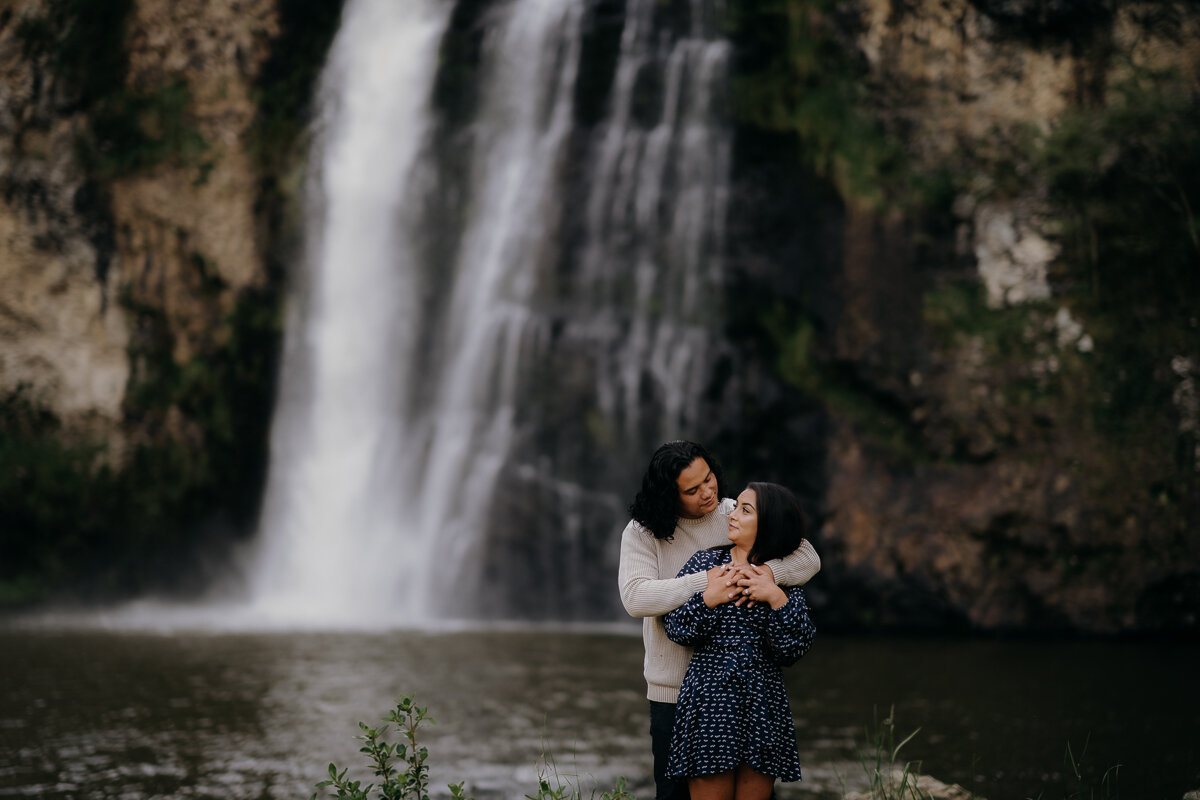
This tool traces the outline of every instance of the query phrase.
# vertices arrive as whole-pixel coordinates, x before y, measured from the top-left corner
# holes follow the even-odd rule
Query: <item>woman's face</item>
[[[748,552],[753,546],[757,537],[758,514],[756,493],[750,489],[745,489],[738,496],[736,506],[731,513],[728,525],[728,539],[736,546]]]

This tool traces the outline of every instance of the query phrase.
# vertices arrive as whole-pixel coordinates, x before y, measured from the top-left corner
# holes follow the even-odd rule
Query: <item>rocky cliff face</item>
[[[186,85],[189,95],[181,116],[195,142],[195,151],[155,168],[120,177],[111,184],[111,209],[115,234],[115,251],[127,306],[135,310],[134,379],[155,368],[145,360],[160,357],[182,367],[222,349],[232,332],[227,321],[244,292],[267,287],[267,261],[258,204],[261,178],[253,149],[258,142],[253,126],[258,116],[253,88],[277,30],[276,2],[265,0],[227,3],[136,2],[128,27],[129,85],[137,89]],[[204,432],[196,426],[209,423],[178,412],[178,403],[152,409],[143,419],[152,426],[164,425],[170,437],[202,442]]]
[[[149,336],[168,335],[172,362],[181,365],[214,346],[240,291],[266,283],[256,207],[258,188],[250,128],[258,110],[250,94],[275,31],[274,2],[148,2],[133,3],[121,31],[128,62],[121,84],[101,98],[85,98],[74,76],[61,70],[59,47],[79,46],[69,36],[86,22],[62,2],[8,2],[0,13],[3,110],[0,128],[4,188],[0,216],[4,239],[2,321],[6,343],[0,354],[0,392],[8,394],[23,385],[32,398],[60,417],[66,427],[114,443],[148,433],[125,415],[126,394],[138,374]],[[121,97],[134,124],[163,152],[122,166],[86,164],[80,149],[98,115]],[[127,98],[158,99],[158,108]]]
[[[27,602],[70,582],[113,593],[172,575],[182,553],[200,545],[198,529],[224,515],[218,539],[230,536],[232,508],[245,520],[252,511],[265,450],[278,301],[263,196],[259,80],[279,34],[279,4],[272,0],[86,3],[75,0],[12,1],[0,4],[0,186],[0,287],[0,404],[5,476],[0,488],[7,524],[1,544],[7,602]]]
[[[4,192],[0,202],[0,230],[3,236],[2,285],[0,320],[5,345],[0,354],[0,388],[7,395],[22,386],[74,427],[82,425],[102,434],[110,432],[118,421],[129,369],[126,351],[130,334],[125,314],[116,301],[120,273],[113,269],[114,232],[111,218],[76,156],[75,139],[82,121],[68,90],[55,81],[45,64],[26,57],[28,48],[21,34],[21,20],[40,11],[39,2],[9,2],[0,11],[0,93],[0,149]]]
[[[841,29],[863,56],[872,117],[901,141],[910,162],[927,175],[947,170],[954,195],[936,212],[898,214],[850,200],[843,231],[841,272],[834,281],[841,309],[826,342],[826,361],[849,371],[858,394],[872,399],[866,416],[833,399],[824,496],[828,517],[821,534],[836,584],[830,611],[872,624],[991,629],[1188,630],[1200,609],[1200,479],[1190,367],[1197,359],[1196,283],[1171,273],[1167,244],[1150,243],[1138,263],[1119,265],[1115,237],[1105,238],[1102,220],[1082,247],[1068,229],[1082,215],[1097,218],[1106,186],[1085,201],[1071,200],[1044,155],[1047,144],[1082,115],[1097,129],[1111,123],[1111,110],[1135,106],[1121,90],[1138,75],[1173,69],[1193,108],[1200,63],[1195,10],[1172,4],[1108,4],[1088,12],[1067,3],[864,2]],[[1106,164],[1095,172],[1136,172],[1138,182],[1176,189],[1128,154],[1156,123],[1151,116],[1104,144]],[[1188,300],[1177,304],[1126,276],[1145,269]],[[1180,223],[1164,239],[1195,237],[1195,219],[1169,204],[1154,213],[1179,214]],[[1118,216],[1154,201],[1132,194],[1110,198]],[[879,416],[890,418],[902,444],[869,432]],[[1137,304],[1158,305],[1159,321],[1127,314]],[[1177,263],[1194,271],[1200,252],[1194,248]],[[1150,345],[1136,331],[1161,325]],[[1087,149],[1086,139],[1066,145],[1073,156]]]

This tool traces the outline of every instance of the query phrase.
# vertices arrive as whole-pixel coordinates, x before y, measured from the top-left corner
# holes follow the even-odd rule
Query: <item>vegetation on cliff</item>
[[[283,263],[296,232],[285,223],[289,175],[303,159],[301,147],[313,85],[335,27],[341,4],[289,0],[279,4],[279,30],[270,58],[260,73],[258,135],[253,145],[261,173],[260,211],[267,229],[265,277],[256,286],[233,289],[205,253],[192,249],[180,276],[205,327],[201,335],[181,330],[159,296],[127,284],[116,301],[126,310],[132,329],[128,350],[131,369],[123,406],[123,444],[117,446],[84,430],[66,430],[61,420],[38,400],[34,387],[19,387],[0,400],[0,607],[21,606],[49,598],[115,597],[157,587],[185,591],[202,586],[206,568],[227,541],[247,532],[255,519],[266,468],[267,434],[281,334]],[[46,72],[50,90],[69,100],[69,112],[82,120],[75,155],[90,176],[92,205],[83,212],[110,216],[112,182],[131,176],[152,174],[160,166],[189,169],[202,182],[220,153],[212,150],[193,120],[193,97],[186,74],[166,74],[161,85],[131,85],[127,41],[132,1],[100,6],[76,0],[52,0],[16,22],[26,58]]]
[[[59,419],[28,397],[28,390],[19,390],[0,401],[0,504],[5,518],[0,538],[0,606],[19,606],[59,594],[74,598],[109,597],[174,584],[176,589],[199,588],[178,583],[181,577],[204,578],[196,568],[207,550],[255,513],[262,486],[263,441],[270,409],[274,355],[279,330],[275,300],[267,294],[246,293],[222,327],[222,343],[178,366],[171,357],[172,335],[156,308],[132,306],[139,332],[134,350],[136,367],[125,403],[127,423],[142,433],[125,459],[114,463],[106,443],[75,434],[65,436]]]
[[[50,77],[49,91],[61,93],[86,122],[77,137],[78,157],[91,176],[101,181],[153,167],[167,161],[195,162],[208,148],[208,144],[188,118],[190,88],[186,79],[178,78],[158,87],[131,86],[127,80],[128,62],[125,40],[133,0],[125,0],[99,5],[82,0],[50,0],[40,14],[22,16],[17,32],[28,60],[43,63]]]
[[[876,471],[845,477],[845,491],[820,487],[813,501],[835,518],[833,548],[873,546],[847,535],[850,523],[886,550],[905,547],[889,527],[921,530],[944,544],[965,575],[961,594],[914,550],[885,568],[910,599],[924,595],[967,625],[994,626],[1001,617],[1018,626],[1187,630],[1200,603],[1195,530],[1200,524],[1200,445],[1196,381],[1198,364],[1200,127],[1192,66],[1182,54],[1171,66],[1122,49],[1152,38],[1180,54],[1195,16],[1179,3],[1105,3],[1101,14],[1041,5],[975,3],[958,17],[995,52],[1008,46],[1077,63],[1075,100],[1058,116],[968,133],[973,122],[940,121],[941,148],[915,133],[913,119],[950,112],[933,104],[937,72],[925,85],[898,77],[904,46],[922,53],[939,13],[919,4],[888,16],[888,39],[866,57],[863,8],[821,0],[791,0],[735,13],[733,34],[740,54],[734,96],[742,137],[775,142],[775,157],[796,159],[795,179],[824,184],[843,212],[779,245],[774,258],[791,261],[806,287],[740,332],[774,356],[779,376],[824,409],[833,428],[845,424],[874,455]],[[986,298],[976,255],[988,208],[1035,208],[1055,257],[1049,262],[1049,296],[999,305]],[[995,591],[1014,598],[1003,610],[976,599]],[[846,444],[825,464],[836,482]],[[1005,76],[1008,81],[1034,80],[1024,66]],[[871,278],[853,277],[865,251]],[[868,607],[892,605],[877,594],[861,598]],[[822,262],[838,263],[840,274],[823,278]],[[962,499],[938,509],[934,493]],[[910,623],[929,615],[906,604]],[[995,486],[981,505],[980,486]]]

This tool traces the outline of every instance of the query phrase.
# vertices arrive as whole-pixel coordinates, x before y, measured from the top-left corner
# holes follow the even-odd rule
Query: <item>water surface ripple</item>
[[[254,633],[154,633],[125,631],[3,629],[0,643],[0,796],[60,798],[308,798],[331,760],[371,780],[357,753],[357,720],[375,722],[404,694],[414,694],[437,722],[425,731],[435,792],[444,795],[446,783],[466,779],[475,798],[520,798],[534,790],[541,770],[581,776],[585,797],[624,774],[639,797],[651,797],[641,643],[635,630],[484,630],[452,632]],[[1097,768],[1119,764],[1122,796],[1174,800],[1200,783],[1200,697],[1195,676],[1200,646],[1186,644],[1080,643],[854,639],[826,637],[787,675],[805,771],[804,784],[781,787],[780,798],[834,798],[845,779],[852,787],[863,783],[854,748],[873,715],[895,705],[899,733],[922,729],[901,754],[924,761],[925,771],[991,798],[1062,797],[1062,756],[1068,739]]]

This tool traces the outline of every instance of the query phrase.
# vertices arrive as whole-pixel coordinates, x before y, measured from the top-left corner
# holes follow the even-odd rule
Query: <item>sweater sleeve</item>
[[[664,579],[660,577],[658,556],[653,543],[653,537],[632,520],[624,530],[622,536],[618,577],[619,590],[624,608],[632,617],[649,617],[660,616],[678,607],[707,585],[707,579],[703,572],[684,576]]]
[[[789,666],[807,653],[815,636],[816,630],[809,616],[805,593],[800,587],[787,588],[788,602],[779,608],[770,610],[765,639],[765,643],[768,656],[773,663],[779,666]]]
[[[820,570],[821,564],[819,556],[807,539],[803,539],[799,547],[789,555],[781,559],[771,560],[765,563],[771,570],[777,584],[784,587],[805,585]]]
[[[703,589],[693,594],[685,603],[669,612],[663,618],[665,632],[670,640],[685,647],[694,647],[709,638],[716,624],[717,618],[716,609],[708,607],[703,601]],[[702,551],[695,554],[681,570],[680,576],[687,574],[704,574],[714,560],[712,551]]]

